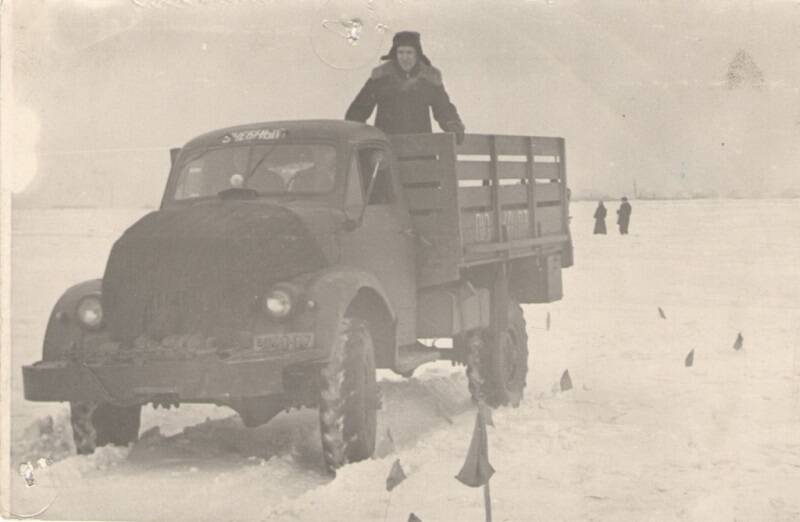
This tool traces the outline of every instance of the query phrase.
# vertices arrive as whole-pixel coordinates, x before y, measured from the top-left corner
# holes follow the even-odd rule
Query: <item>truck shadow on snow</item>
[[[246,428],[236,414],[225,418],[207,421],[185,428],[181,433],[164,437],[157,426],[144,431],[129,453],[127,464],[135,467],[156,468],[192,467],[202,470],[217,470],[235,468],[242,465],[257,465],[276,457],[289,460],[300,470],[325,473],[321,451],[317,410],[304,409],[281,414],[266,424],[257,428]],[[375,457],[379,458],[413,445],[429,432],[452,422],[450,418],[469,409],[471,404],[464,372],[441,367],[423,373],[421,377],[401,380],[382,380],[380,384],[383,406],[379,414],[377,439]]]

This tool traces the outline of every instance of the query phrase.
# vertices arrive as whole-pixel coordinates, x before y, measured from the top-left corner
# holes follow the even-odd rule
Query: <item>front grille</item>
[[[112,248],[103,282],[103,301],[108,327],[114,340],[128,342],[143,334],[154,339],[190,333],[222,337],[229,333],[250,329],[257,313],[256,301],[277,282],[291,279],[301,274],[319,270],[324,266],[324,257],[300,219],[288,210],[258,202],[225,201],[211,205],[200,205],[178,210],[164,210],[148,215],[128,230]]]

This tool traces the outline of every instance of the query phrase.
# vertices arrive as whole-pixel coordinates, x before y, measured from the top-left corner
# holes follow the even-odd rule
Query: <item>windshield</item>
[[[289,144],[284,143],[247,146],[234,146],[211,149],[195,157],[190,157],[183,165],[180,170],[174,195],[174,200],[180,200],[213,196],[229,189],[247,189],[255,191],[260,195],[304,194],[319,194],[329,192],[333,189],[336,169],[336,150],[332,145],[314,144]]]

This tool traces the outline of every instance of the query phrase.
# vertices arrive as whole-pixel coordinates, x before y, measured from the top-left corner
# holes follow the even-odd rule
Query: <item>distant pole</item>
[[[492,515],[491,502],[489,482],[488,480],[484,486],[484,492],[485,514],[485,518],[486,522],[492,522]]]
[[[634,198],[638,199],[638,191],[636,179],[634,179],[633,182],[633,186]]]

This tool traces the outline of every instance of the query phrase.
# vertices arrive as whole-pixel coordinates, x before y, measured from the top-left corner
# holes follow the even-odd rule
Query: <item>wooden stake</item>
[[[388,519],[388,513],[391,501],[391,492],[390,490],[386,505],[384,517],[384,522],[386,522]]]
[[[492,515],[491,502],[489,482],[484,485],[484,492],[485,514],[485,518],[486,522],[492,522]]]

